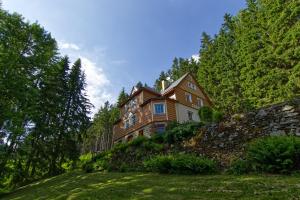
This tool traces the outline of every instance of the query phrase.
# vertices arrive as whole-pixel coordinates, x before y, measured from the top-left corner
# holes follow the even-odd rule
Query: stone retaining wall
[[[191,151],[211,157],[215,158],[225,165],[229,164],[231,160],[237,157],[240,157],[248,142],[258,137],[286,135],[291,135],[300,136],[300,98],[291,101],[264,107],[255,111],[244,114],[236,114],[223,120],[223,121],[217,124],[213,124],[205,127],[199,130],[199,134],[183,145],[187,151]]]

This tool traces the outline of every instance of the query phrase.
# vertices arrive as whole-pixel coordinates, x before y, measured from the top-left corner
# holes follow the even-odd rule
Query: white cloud
[[[58,41],[58,46],[60,49],[75,50],[77,51],[80,50],[79,46],[73,43],[69,43],[62,41]]]
[[[192,58],[197,62],[198,62],[200,58],[198,54],[195,54],[190,57]]]
[[[86,75],[87,91],[88,96],[91,102],[95,107],[92,111],[94,113],[99,109],[101,105],[103,105],[105,101],[109,101],[111,102],[113,98],[112,93],[108,92],[107,88],[110,84],[110,82],[107,77],[102,68],[98,66],[97,65],[97,64],[86,57],[80,56],[79,56],[81,60],[82,64],[82,67]]]

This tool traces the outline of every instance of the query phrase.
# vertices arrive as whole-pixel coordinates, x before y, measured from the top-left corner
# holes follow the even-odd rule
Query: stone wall
[[[261,108],[255,111],[244,114],[236,114],[223,120],[223,121],[217,124],[213,124],[205,127],[199,130],[199,134],[195,137],[185,143],[184,146],[187,151],[191,151],[211,157],[212,157],[218,160],[224,165],[228,165],[232,159],[242,156],[244,150],[248,142],[255,138],[267,136],[292,135],[300,136],[300,98],[291,101],[278,104]]]

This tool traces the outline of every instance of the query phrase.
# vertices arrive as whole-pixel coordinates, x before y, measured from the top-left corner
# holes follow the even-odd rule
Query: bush
[[[213,110],[211,108],[207,106],[204,106],[200,108],[198,112],[200,120],[206,123],[212,122],[213,114]]]
[[[141,145],[148,140],[147,138],[143,136],[140,136],[134,139],[130,142],[129,141],[129,146],[133,146],[137,147]]]
[[[236,160],[232,162],[228,171],[228,173],[237,175],[246,174],[251,171],[251,167],[250,163],[246,160],[240,159],[237,160]]]
[[[164,134],[158,133],[155,134],[149,139],[155,143],[160,143],[160,144],[164,142]]]
[[[215,110],[213,110],[212,119],[212,121],[216,123],[219,122],[223,119],[223,113],[219,111]]]
[[[209,123],[214,122],[216,123],[222,120],[223,118],[223,113],[219,111],[206,106],[204,106],[200,108],[198,112],[200,120],[204,122],[205,123]]]
[[[250,164],[251,162],[251,169],[255,171],[261,172],[276,173],[290,173],[291,171],[299,169],[300,159],[300,138],[288,136],[276,136],[274,137],[260,138],[251,143],[250,144],[247,149],[247,159]]]
[[[93,158],[92,153],[86,153],[88,154],[84,154],[79,157],[79,159],[82,164],[87,163],[91,161],[92,161],[92,156]]]
[[[188,123],[180,124],[165,132],[164,139],[166,143],[171,144],[178,143],[188,139],[195,135],[197,130],[199,129],[201,125],[200,123],[192,122],[186,122]]]
[[[64,171],[69,172],[75,169],[76,167],[76,162],[72,160],[68,160],[70,161],[67,161],[62,164],[62,169],[63,167]]]
[[[202,157],[198,157],[194,155],[186,154],[176,154],[174,155],[162,155],[156,156],[148,160],[144,161],[144,166],[146,170],[155,172],[164,173],[187,174],[211,174],[217,171],[217,166],[216,162],[210,159]]]
[[[93,163],[91,162],[87,162],[89,163],[84,163],[82,166],[82,170],[86,172],[87,173],[89,173],[93,172],[94,168],[93,167]]]

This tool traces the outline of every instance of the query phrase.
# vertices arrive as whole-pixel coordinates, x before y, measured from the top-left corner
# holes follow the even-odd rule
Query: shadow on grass
[[[4,197],[4,199],[98,199],[133,199],[137,200],[146,199],[244,199],[297,199],[300,195],[300,184],[298,184],[299,177],[277,176],[239,176],[217,175],[203,176],[165,175],[137,173],[94,173],[86,174],[79,172],[74,172],[51,178],[40,181],[19,189],[12,193]]]

